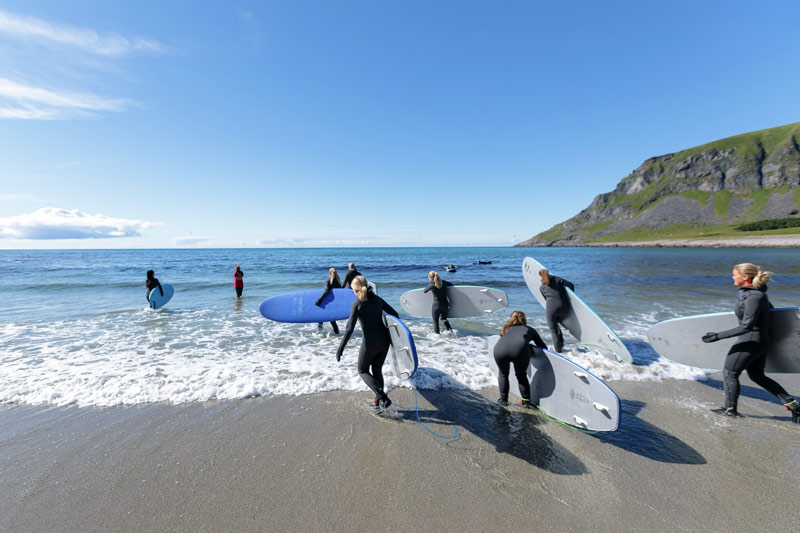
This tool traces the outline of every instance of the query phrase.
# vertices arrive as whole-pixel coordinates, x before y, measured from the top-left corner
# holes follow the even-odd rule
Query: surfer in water
[[[336,268],[329,268],[329,277],[325,284],[325,289],[323,293],[314,304],[319,307],[324,299],[330,292],[333,289],[342,287]],[[330,323],[335,334],[339,334],[339,329],[337,324],[335,321],[331,321]],[[317,328],[321,330],[323,326],[322,322],[319,322]]]
[[[424,288],[423,293],[433,291],[432,317],[433,321],[434,333],[440,333],[439,322],[440,317],[443,322],[447,331],[452,333],[452,329],[447,319],[449,308],[449,301],[447,297],[447,287],[451,286],[454,284],[441,279],[439,275],[436,271],[430,271],[428,275],[429,284]]]
[[[527,376],[527,371],[532,356],[536,355],[539,350],[548,348],[536,330],[528,325],[525,313],[521,311],[513,311],[509,319],[500,331],[500,339],[495,346],[493,354],[498,367],[498,386],[500,393],[499,404],[504,406],[508,405],[509,384],[509,376],[510,364],[514,365],[514,372],[518,382],[522,406],[533,407],[530,400],[530,383]],[[534,343],[536,347],[532,346],[530,342]]]
[[[235,265],[235,270],[233,274],[234,278],[234,286],[237,296],[237,298],[241,298],[243,289],[243,272],[239,265]]]
[[[538,274],[541,281],[540,291],[546,302],[546,315],[548,327],[550,329],[554,350],[560,353],[563,348],[563,336],[559,324],[566,316],[570,309],[570,302],[565,287],[567,287],[574,291],[574,285],[570,282],[557,276],[553,276],[547,269],[541,269]]]
[[[730,417],[740,417],[737,407],[740,390],[739,375],[746,370],[751,380],[777,397],[791,413],[793,423],[800,423],[800,403],[787,393],[781,385],[766,376],[764,372],[769,341],[769,323],[771,306],[766,293],[771,274],[750,263],[742,263],[733,267],[732,278],[734,283],[739,289],[734,310],[740,325],[727,331],[706,333],[702,338],[703,342],[708,343],[731,337],[737,337],[737,342],[730,349],[726,357],[723,369],[725,400],[724,406],[711,411]]]
[[[346,345],[353,333],[356,321],[360,324],[363,338],[358,359],[358,371],[360,376],[367,385],[375,394],[375,400],[372,408],[377,412],[383,412],[391,405],[391,401],[384,391],[384,383],[382,368],[386,358],[390,344],[390,334],[383,322],[383,312],[398,318],[398,312],[368,287],[366,279],[362,276],[357,276],[352,280],[351,287],[357,298],[352,304],[349,318],[344,335],[336,353],[337,362],[341,360]]]
[[[146,274],[146,289],[147,287],[146,297],[148,302],[150,301],[150,297],[151,291],[157,287],[159,290],[162,297],[164,294],[163,289],[158,279],[154,275],[154,270],[148,270]]]
[[[353,279],[357,276],[361,275],[356,269],[355,264],[351,261],[348,265],[348,271],[346,275],[342,284],[342,288],[351,288],[351,283]]]

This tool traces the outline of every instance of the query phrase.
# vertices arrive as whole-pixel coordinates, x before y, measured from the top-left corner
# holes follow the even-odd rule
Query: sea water
[[[268,297],[300,289],[323,288],[329,267],[336,267],[344,278],[347,263],[354,260],[360,272],[377,285],[379,295],[397,309],[414,336],[420,361],[418,385],[423,388],[457,388],[480,389],[497,384],[488,366],[488,336],[497,333],[513,309],[521,309],[549,344],[550,338],[543,311],[522,280],[521,263],[528,255],[575,284],[576,292],[617,332],[634,357],[633,366],[611,361],[594,351],[571,348],[566,355],[605,380],[702,379],[706,372],[667,361],[654,352],[645,339],[648,328],[660,320],[689,315],[732,310],[736,292],[730,277],[732,264],[750,261],[776,273],[768,294],[775,307],[800,305],[800,266],[796,249],[532,248],[497,248],[398,248],[0,251],[0,286],[3,296],[0,312],[0,403],[102,406],[159,402],[175,403],[280,394],[299,395],[335,390],[367,390],[355,370],[360,336],[357,329],[339,364],[334,358],[341,337],[333,334],[328,323],[320,333],[316,324],[286,324],[269,321],[259,314],[259,304]],[[429,270],[436,270],[454,284],[481,285],[506,291],[510,308],[487,316],[451,320],[456,335],[434,335],[430,319],[407,316],[398,302],[402,293],[425,286]],[[147,306],[144,281],[147,269],[154,269],[161,282],[175,286],[175,297],[163,308],[154,312]],[[232,273],[236,263],[244,270],[244,297],[236,299]],[[393,378],[384,367],[388,387],[411,387],[409,382]],[[443,264],[458,265],[456,273],[444,272]]]

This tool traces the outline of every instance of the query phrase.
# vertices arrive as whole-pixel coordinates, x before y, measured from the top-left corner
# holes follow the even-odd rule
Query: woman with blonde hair
[[[375,400],[371,408],[377,412],[383,412],[391,405],[391,401],[384,391],[384,383],[382,368],[386,358],[390,344],[390,338],[389,333],[383,322],[383,312],[398,318],[398,313],[387,303],[370,289],[364,276],[356,276],[351,283],[351,288],[358,298],[353,302],[345,332],[336,354],[337,362],[341,360],[344,349],[354,330],[357,320],[361,328],[363,337],[358,359],[358,371],[361,378],[375,394]]]
[[[433,291],[432,316],[433,319],[434,333],[440,333],[439,324],[441,318],[447,331],[451,333],[452,329],[447,319],[449,308],[449,300],[447,296],[447,287],[454,285],[442,279],[436,271],[430,271],[428,275],[429,284],[424,288],[423,293]]]
[[[325,289],[322,295],[318,299],[315,304],[316,306],[320,306],[325,297],[329,294],[332,289],[337,288],[342,288],[342,286],[336,268],[329,268],[329,277],[325,284]],[[337,324],[335,321],[331,321],[330,323],[335,334],[339,334],[339,329]],[[317,328],[321,330],[323,326],[322,322],[319,322]]]
[[[530,383],[527,376],[527,372],[532,356],[537,354],[537,349],[547,349],[546,345],[536,330],[528,325],[525,313],[521,311],[513,311],[509,319],[500,331],[501,338],[495,346],[493,354],[498,367],[498,387],[500,392],[499,405],[508,405],[509,383],[509,371],[512,363],[514,367],[514,372],[517,379],[521,396],[521,405],[531,408]],[[532,341],[537,347],[530,346]]]
[[[743,263],[734,266],[732,272],[733,284],[739,288],[737,300],[734,311],[740,323],[737,327],[721,332],[709,332],[701,338],[706,343],[737,336],[737,343],[731,347],[726,357],[723,370],[725,401],[724,406],[711,411],[730,417],[740,417],[737,407],[740,392],[739,375],[745,370],[753,381],[766,390],[776,396],[791,413],[793,423],[800,423],[800,404],[779,384],[764,374],[769,340],[769,322],[771,305],[766,295],[767,284],[772,274],[751,263]]]
[[[570,301],[565,289],[567,287],[574,291],[574,285],[570,282],[557,276],[553,276],[546,268],[539,271],[539,277],[541,281],[540,291],[546,302],[546,315],[547,321],[555,351],[560,353],[563,348],[563,336],[559,324],[566,316],[570,309]]]

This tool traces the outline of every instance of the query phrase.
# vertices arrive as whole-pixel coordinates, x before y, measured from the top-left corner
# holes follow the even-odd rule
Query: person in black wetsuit
[[[425,287],[423,292],[433,291],[432,317],[433,321],[434,333],[440,333],[439,322],[440,317],[443,322],[447,331],[452,333],[452,329],[448,320],[447,320],[449,308],[449,300],[447,296],[447,287],[452,286],[454,284],[441,279],[437,272],[431,271],[428,275],[429,284]]]
[[[541,355],[540,349],[547,349],[547,346],[535,329],[527,325],[526,315],[521,311],[513,311],[509,319],[500,331],[500,339],[495,346],[493,354],[498,367],[498,387],[501,395],[497,402],[501,405],[508,405],[509,383],[509,376],[510,364],[514,365],[514,372],[518,382],[521,398],[520,404],[527,407],[533,407],[530,400],[530,383],[527,376],[527,371],[532,356]],[[534,342],[537,347],[531,346],[530,342]]]
[[[702,337],[703,343],[715,342],[723,338],[737,337],[737,343],[730,348],[725,360],[723,371],[725,402],[723,407],[711,411],[731,417],[742,417],[736,408],[740,392],[739,375],[745,370],[754,382],[777,397],[791,413],[793,423],[800,423],[800,403],[790,396],[782,386],[764,374],[769,340],[769,322],[771,305],[766,294],[768,282],[771,274],[750,263],[742,263],[733,267],[732,274],[733,282],[739,289],[734,310],[739,322],[739,326],[722,332],[709,332]]]
[[[375,394],[375,401],[373,407],[376,411],[381,412],[391,405],[391,401],[384,391],[384,383],[382,368],[386,358],[390,344],[390,335],[383,322],[383,312],[398,318],[398,313],[387,303],[368,288],[367,282],[363,276],[357,276],[352,280],[351,287],[357,298],[352,304],[349,318],[344,335],[336,353],[337,362],[341,360],[344,349],[354,330],[356,321],[360,324],[363,338],[358,359],[358,371],[360,376],[367,385]]]
[[[164,295],[162,287],[158,279],[154,277],[154,270],[148,270],[146,274],[146,286],[147,290],[146,294],[146,298],[149,303],[150,299],[150,295],[151,291],[157,287],[159,290],[162,297]]]
[[[353,279],[357,276],[362,275],[357,271],[353,262],[348,263],[348,271],[346,275],[342,284],[342,288],[351,288],[351,283]]]
[[[570,308],[570,302],[565,287],[567,287],[574,291],[574,285],[570,282],[560,277],[551,275],[547,269],[540,269],[539,274],[541,282],[540,291],[546,302],[546,315],[548,327],[550,329],[552,340],[554,347],[554,351],[561,353],[564,344],[563,337],[559,324],[566,316]]]
[[[316,306],[320,306],[322,302],[332,289],[338,288],[342,288],[336,268],[329,268],[329,278],[325,284],[325,289],[322,295],[318,299],[315,304]],[[331,321],[330,323],[335,334],[339,334],[339,329],[337,324],[335,321]],[[318,329],[322,329],[323,324],[319,321],[318,325]]]

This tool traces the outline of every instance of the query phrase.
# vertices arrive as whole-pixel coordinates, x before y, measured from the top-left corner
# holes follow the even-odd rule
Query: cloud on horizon
[[[0,218],[0,238],[41,240],[76,239],[93,239],[131,237],[141,236],[141,231],[150,227],[162,225],[163,223],[113,218],[100,214],[93,215],[74,210],[70,210],[51,207],[46,207],[29,214],[25,214],[12,217]]]

